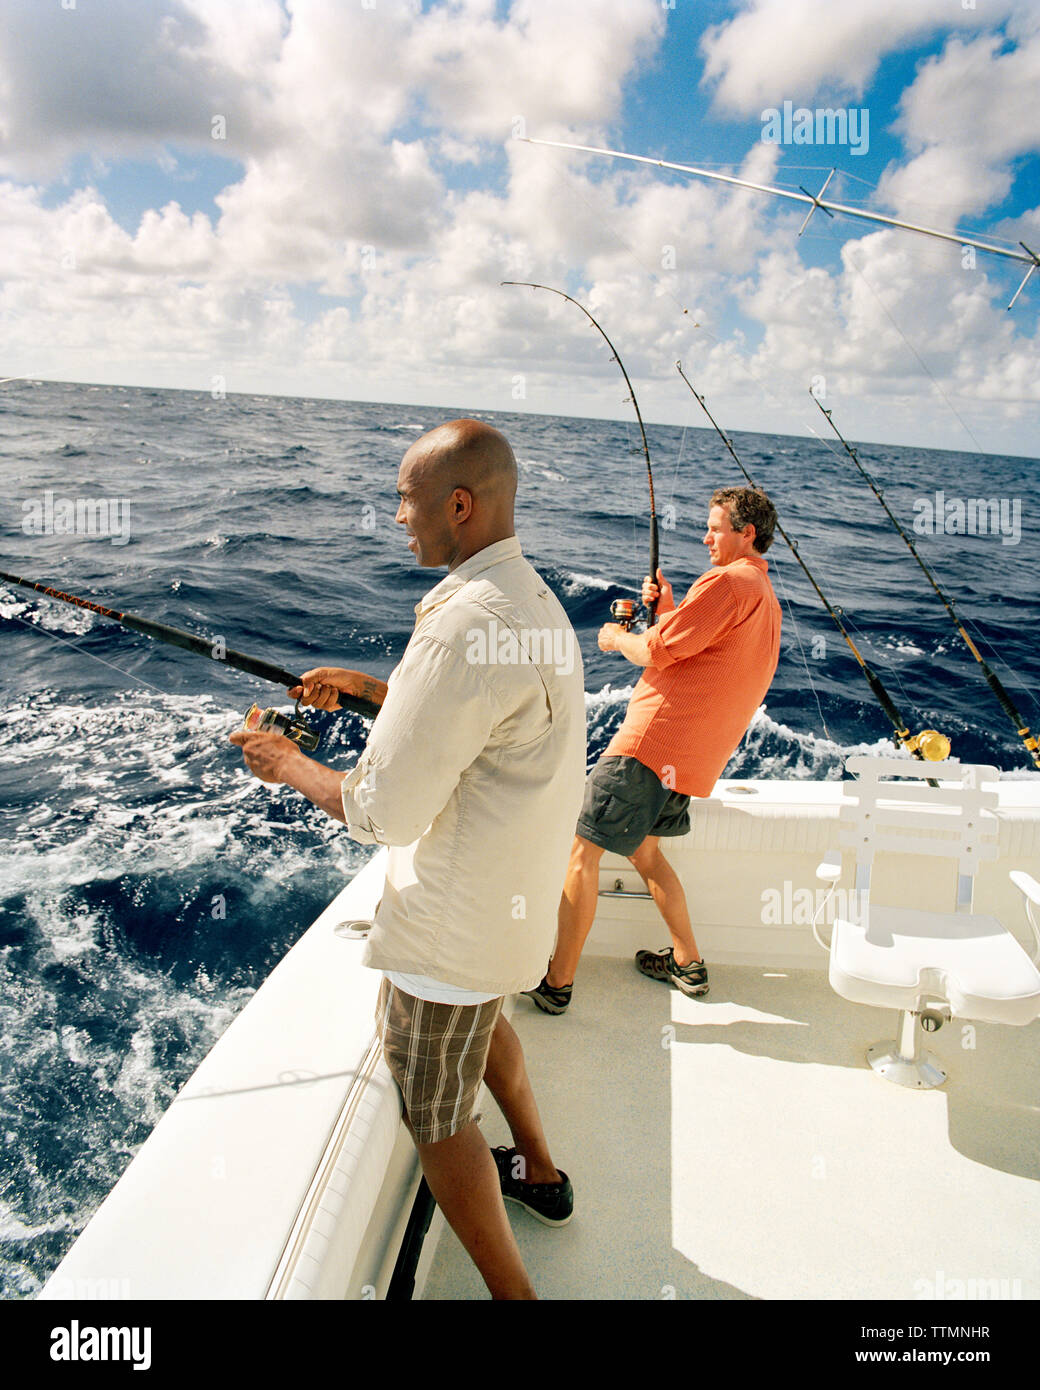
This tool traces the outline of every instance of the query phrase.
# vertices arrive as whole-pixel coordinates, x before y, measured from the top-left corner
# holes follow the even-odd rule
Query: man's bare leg
[[[680,967],[701,959],[691,924],[685,895],[680,879],[659,849],[659,837],[648,836],[636,852],[628,857],[645,882],[668,928],[672,939],[674,959]]]
[[[484,1080],[509,1125],[515,1146],[524,1163],[524,1171],[515,1175],[522,1181],[537,1183],[554,1183],[562,1180],[551,1159],[527,1071],[521,1044],[510,1024],[500,1016],[491,1040]]]
[[[576,836],[573,844],[558,912],[558,931],[556,945],[546,978],[549,985],[556,988],[572,984],[584,945],[595,917],[598,899],[598,868],[604,850],[581,836]]]
[[[535,1300],[537,1296],[525,1268],[505,1210],[496,1164],[477,1124],[473,1121],[444,1141],[416,1144],[424,1174],[435,1201],[479,1270],[494,1300]]]

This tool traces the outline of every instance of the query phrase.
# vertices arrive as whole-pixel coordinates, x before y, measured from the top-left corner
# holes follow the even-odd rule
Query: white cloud
[[[767,401],[773,425],[805,430],[808,377],[823,370],[835,390],[866,402],[848,428],[868,437],[880,418],[912,439],[938,397],[928,371],[963,409],[1037,400],[1029,312],[1003,316],[985,269],[961,273],[956,250],[884,232],[846,243],[840,270],[803,265],[795,232],[803,214],[758,195],[508,140],[517,115],[535,132],[596,141],[620,113],[622,87],[661,35],[664,11],[656,0],[517,0],[505,16],[492,0],[454,0],[417,15],[410,4],[381,0],[371,9],[330,0],[240,5],[229,0],[169,0],[165,22],[149,7],[126,7],[129,37],[105,34],[82,65],[85,91],[62,97],[76,64],[65,37],[48,59],[40,40],[87,8],[15,26],[15,52],[27,65],[0,96],[6,167],[52,174],[72,152],[114,161],[130,149],[190,167],[190,147],[209,149],[210,113],[227,112],[228,142],[245,172],[219,194],[211,216],[166,201],[126,231],[94,189],[77,189],[55,205],[55,189],[0,183],[0,300],[8,359],[19,373],[207,387],[219,373],[229,388],[456,403],[489,400],[504,408],[624,415],[624,385],[602,342],[576,310],[555,296],[499,286],[502,279],[536,280],[568,290],[595,312],[623,355],[647,418],[682,418],[687,398],[673,365],[681,357],[709,398],[753,421]],[[1025,32],[1013,54],[987,36],[955,39],[919,73],[903,104],[904,135],[956,202],[973,178],[998,181],[1032,136],[1001,131],[1001,81],[1024,124],[1034,42]],[[798,35],[805,83],[831,81],[839,45],[861,42],[841,81],[865,80],[877,55],[935,9],[927,0],[910,16],[878,0],[871,36],[857,7],[829,5],[828,20]],[[713,34],[718,92],[752,94],[785,51],[776,7],[764,0]],[[743,166],[746,177],[771,183],[780,150],[756,140]],[[959,73],[982,132],[946,121]],[[787,27],[819,21],[815,3],[784,8]],[[927,370],[912,355],[892,319],[922,348]],[[973,447],[955,421],[947,442]],[[305,285],[307,312],[293,304]],[[43,100],[28,99],[38,77]]]
[[[650,52],[664,31],[664,9],[654,0],[598,0],[595,4],[548,0],[516,0],[505,22],[494,19],[495,5],[481,0],[460,0],[425,13],[412,28],[404,53],[405,73],[420,85],[427,114],[456,133],[500,140],[508,136],[514,116],[523,117],[529,129],[590,131],[618,111],[623,81]]]
[[[582,0],[520,0],[504,20],[495,17],[496,5],[463,0],[416,15],[412,4],[344,5],[337,0],[291,0],[286,16],[275,2],[244,8],[227,0],[171,0],[162,13],[116,1],[103,26],[84,12],[19,12],[3,77],[4,168],[52,176],[70,155],[88,152],[93,160],[151,152],[166,169],[185,145],[238,153],[246,173],[216,196],[218,216],[188,215],[174,202],[145,213],[135,233],[121,229],[95,190],[83,189],[49,208],[40,189],[0,186],[9,234],[0,250],[11,350],[29,354],[28,370],[63,344],[78,351],[91,341],[109,343],[108,363],[195,360],[203,372],[215,358],[236,366],[284,351],[295,322],[292,362],[365,363],[368,378],[488,362],[488,322],[509,314],[493,303],[525,234],[567,255],[567,225],[515,193],[451,195],[433,159],[487,159],[489,139],[500,149],[517,114],[536,122],[578,121],[587,132],[616,113],[622,80],[662,28],[662,12],[654,0],[606,0],[593,13]],[[311,328],[294,319],[286,285],[307,281],[351,300]],[[211,118],[226,116],[227,145],[208,144]]]
[[[1001,201],[1011,187],[1014,158],[1040,149],[1040,137],[1035,118],[1037,94],[1040,89],[1040,14],[1034,16],[1034,31],[1010,48],[1001,35],[989,34],[970,40],[951,38],[941,53],[923,64],[912,85],[902,95],[900,116],[895,126],[914,156],[908,162],[888,171],[880,186],[880,196],[904,211],[929,205],[943,208],[954,221],[964,213],[977,213]]]
[[[742,309],[765,327],[762,342],[747,358],[748,370],[777,403],[804,401],[812,375],[822,375],[829,405],[841,400],[849,437],[876,438],[881,424],[891,437],[936,447],[986,450],[1000,414],[990,407],[1000,402],[1040,402],[1040,387],[1027,365],[1037,359],[1038,337],[1029,338],[995,301],[984,268],[967,269],[940,254],[924,260],[899,232],[881,231],[844,245],[842,276],[835,278],[813,268],[797,268],[781,253],[764,258],[742,293]]]
[[[885,53],[937,30],[958,28],[971,29],[996,24],[1026,7],[1025,0],[988,0],[974,9],[965,9],[951,0],[749,0],[740,14],[707,30],[702,43],[706,82],[713,85],[719,106],[745,114],[758,114],[763,108],[778,107],[788,98],[798,105],[821,95],[861,97]]]
[[[5,40],[0,56],[0,91],[2,98],[0,172],[24,179],[55,177],[72,155],[82,152],[104,157],[150,155],[165,141],[197,149],[209,145],[214,114],[230,115],[227,153],[236,153],[256,133],[252,124],[264,107],[251,96],[262,83],[259,72],[238,71],[228,60],[256,53],[246,36],[265,33],[268,45],[273,41],[272,20],[278,9],[277,0],[261,0],[237,8],[238,38],[218,45],[201,12],[212,7],[227,29],[227,6],[171,0],[163,9],[134,0],[110,0],[102,7],[85,4],[69,7],[14,0],[4,14]]]

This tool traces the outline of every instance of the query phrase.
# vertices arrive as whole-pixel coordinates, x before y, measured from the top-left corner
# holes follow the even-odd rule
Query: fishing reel
[[[940,732],[932,729],[925,729],[905,742],[905,747],[912,753],[918,753],[923,760],[930,761],[942,761],[949,757],[951,746],[949,738]]]
[[[628,599],[615,599],[610,606],[610,611],[615,622],[627,630],[631,630],[637,621],[636,615],[638,606],[634,600]]]
[[[310,752],[318,747],[320,740],[319,732],[305,721],[300,714],[300,706],[297,700],[292,716],[273,708],[261,709],[256,703],[252,704],[243,721],[243,730],[250,732],[273,732],[280,733],[294,741],[304,750]]]

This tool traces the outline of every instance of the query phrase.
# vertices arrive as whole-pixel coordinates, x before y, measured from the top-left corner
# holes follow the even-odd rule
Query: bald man
[[[383,972],[376,1016],[387,1064],[401,1092],[404,1112],[431,1191],[496,1299],[535,1298],[503,1205],[504,1196],[551,1226],[571,1219],[572,1185],[550,1156],[517,1036],[501,1014],[503,998],[537,985],[551,951],[570,835],[583,797],[585,762],[584,681],[576,637],[561,605],[521,552],[512,521],[518,469],[507,439],[485,423],[462,418],[425,434],[405,454],[398,474],[398,517],[419,566],[449,571],[416,607],[416,625],[403,657],[386,684],[346,668],[315,667],[288,693],[320,709],[337,709],[339,693],[359,694],[382,704],[363,755],[347,775],[318,764],[280,734],[238,732],[232,735],[255,776],[292,786],[346,826],[354,839],[390,846],[383,894],[365,950],[364,963]],[[490,1151],[474,1119],[474,1103],[484,1080],[507,1120],[515,1144]]]

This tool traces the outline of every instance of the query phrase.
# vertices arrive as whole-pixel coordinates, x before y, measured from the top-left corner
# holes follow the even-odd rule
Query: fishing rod
[[[948,757],[951,745],[948,737],[935,730],[927,729],[913,736],[881,681],[861,654],[841,619],[839,613],[828,600],[800,554],[797,543],[790,538],[778,521],[776,527],[854,655],[871,689],[893,726],[893,742],[904,747],[919,760],[940,761]],[[758,487],[738,456],[730,440],[712,416],[703,397],[695,389],[683,370],[680,362],[676,362],[677,370],[698,402],[751,487]]]
[[[147,636],[207,658],[216,659],[234,668],[287,689],[303,684],[301,678],[269,662],[226,648],[223,642],[200,638],[180,629],[132,614],[119,612],[108,607],[44,585],[35,581],[0,571],[0,579],[44,594],[52,598],[99,614]],[[318,746],[319,734],[301,717],[298,700],[292,717],[273,709],[262,710],[254,703],[245,717],[243,727],[251,731],[269,731],[282,732],[309,752]],[[339,692],[337,699],[345,709],[373,719],[380,707],[368,699]]]
[[[558,289],[530,282],[507,282],[500,282],[505,285],[543,289],[558,295],[573,304],[583,312],[606,342],[623,375],[638,421],[648,478],[650,509],[650,576],[656,585],[659,559],[658,529],[650,454],[645,428],[632,383],[616,349],[604,330],[589,311],[578,301]],[[611,606],[611,613],[620,624],[630,629],[634,620],[635,606],[631,600],[616,600]],[[655,625],[657,600],[653,600],[650,604],[644,605],[648,614],[648,626]]]
[[[810,389],[811,395],[857,468],[869,485],[892,523],[904,541],[949,614],[955,628],[980,666],[985,679],[1025,745],[1035,766],[1040,769],[1040,740],[1032,734],[997,675],[988,664],[963,626],[956,613],[954,606],[919,553],[914,543],[888,505],[882,491],[860,460],[856,449],[848,443],[833,421],[832,412],[825,407]]]
[[[633,161],[673,170],[810,205],[809,211],[798,233],[800,237],[817,208],[832,217],[835,212],[856,218],[929,236],[1027,264],[1029,268],[1006,308],[1011,309],[1032,275],[1040,266],[1040,257],[1021,241],[1022,253],[974,238],[927,227],[852,206],[824,200],[822,195],[836,170],[832,169],[818,195],[813,195],[803,188],[798,192],[763,184],[701,168],[602,148],[524,137],[516,137],[527,143],[577,151]]]

